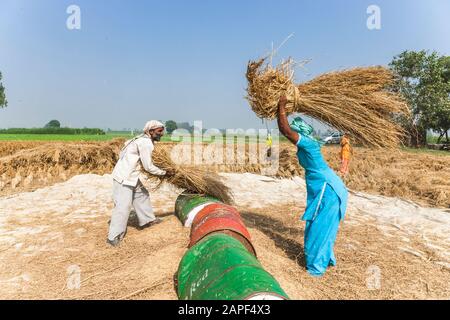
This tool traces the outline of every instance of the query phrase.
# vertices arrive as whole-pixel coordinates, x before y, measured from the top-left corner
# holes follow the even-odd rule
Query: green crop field
[[[121,137],[128,138],[133,137],[129,134],[108,134],[102,135],[91,135],[85,134],[75,135],[53,134],[0,134],[0,141],[106,141]]]
[[[133,137],[129,132],[109,132],[103,135],[87,134],[25,134],[10,134],[0,133],[0,141],[108,141],[117,138],[124,138],[129,139]],[[250,137],[235,137],[231,139],[232,143],[255,143],[259,140],[255,137]],[[166,134],[161,139],[162,142],[172,142],[171,136]],[[174,141],[185,141],[190,138],[185,137],[174,139]],[[279,139],[280,143],[288,140],[280,135]],[[195,137],[190,137],[191,142],[194,142],[194,139],[200,139],[198,141],[202,141],[200,137]],[[261,143],[265,143],[265,136],[260,141]],[[229,142],[224,136],[223,141],[225,143]],[[206,143],[210,142],[210,139],[204,139]]]
[[[440,150],[436,150],[425,148],[413,148],[405,147],[401,149],[403,150],[412,153],[420,154],[424,154],[424,153],[432,155],[441,156],[450,156],[450,152],[448,151]]]

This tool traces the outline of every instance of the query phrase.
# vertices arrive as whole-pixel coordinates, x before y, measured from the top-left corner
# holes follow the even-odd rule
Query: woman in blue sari
[[[326,163],[321,154],[322,143],[311,136],[313,128],[298,117],[289,125],[285,109],[287,101],[286,96],[281,96],[278,106],[278,126],[281,133],[289,140],[297,146],[297,156],[300,164],[305,170],[305,178],[307,190],[307,204],[302,220],[306,221],[304,240],[304,247],[307,271],[312,275],[317,276],[323,275],[329,265],[336,265],[336,259],[333,250],[340,222],[344,217],[346,211],[348,192],[343,182]]]

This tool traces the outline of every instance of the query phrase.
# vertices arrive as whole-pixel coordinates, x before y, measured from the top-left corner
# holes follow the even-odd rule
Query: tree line
[[[54,134],[77,135],[83,134],[86,135],[105,135],[105,133],[102,129],[96,128],[75,128],[61,127],[59,120],[51,120],[42,128],[18,128],[0,129],[0,134]]]
[[[6,107],[8,103],[6,99],[5,90],[5,89],[1,81],[2,79],[2,74],[0,71],[0,108],[2,108]]]
[[[70,128],[64,127],[62,128],[20,128],[0,129],[0,134],[54,134],[75,135],[105,135],[105,133],[102,129],[96,128]]]
[[[450,56],[444,56],[440,55],[436,52],[423,51],[405,51],[394,57],[392,61],[389,65],[391,69],[398,77],[392,89],[402,95],[405,99],[411,112],[411,117],[400,117],[398,120],[401,124],[407,133],[406,144],[414,146],[421,146],[426,145],[427,139],[427,131],[431,129],[439,134],[438,143],[442,141],[445,136],[446,143],[449,143],[450,118]]]

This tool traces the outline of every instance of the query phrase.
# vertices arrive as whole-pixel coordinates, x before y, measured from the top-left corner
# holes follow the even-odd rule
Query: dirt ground
[[[364,148],[355,148],[351,163],[348,177],[345,181],[348,188],[359,191],[412,200],[425,205],[450,208],[450,155],[435,155],[428,153],[417,153],[402,151],[394,151],[390,152],[376,151]],[[338,158],[340,147],[326,147],[324,154],[326,159],[332,168],[337,171],[340,165]]]
[[[131,217],[126,238],[120,248],[111,248],[105,242],[112,206],[110,173],[116,161],[122,140],[110,142],[68,143],[0,142],[0,298],[7,299],[177,299],[173,278],[189,241],[189,229],[183,227],[173,214],[175,200],[180,191],[165,185],[151,196],[156,215],[164,219],[163,223],[142,231],[136,229],[136,219]],[[339,265],[328,270],[323,278],[310,277],[304,269],[303,244],[304,222],[298,220],[304,208],[306,192],[301,170],[296,166],[287,170],[289,179],[275,179],[248,173],[223,173],[225,182],[235,193],[236,204],[248,228],[261,263],[280,283],[291,299],[450,299],[450,214],[449,207],[450,185],[450,157],[402,152],[382,154],[366,149],[356,148],[347,185],[351,190],[347,215],[341,227],[335,249]],[[336,169],[338,148],[326,147],[323,152],[331,167]],[[242,172],[250,167],[235,167],[228,170]],[[79,277],[81,286],[73,285]],[[257,174],[259,167],[251,166]],[[290,157],[288,163],[295,165]]]
[[[189,229],[183,227],[173,214],[174,202],[179,191],[165,185],[151,196],[156,214],[164,219],[163,223],[142,231],[136,229],[136,219],[130,219],[127,236],[120,248],[110,248],[105,241],[111,209],[111,176],[79,175],[64,183],[26,193],[0,198],[0,253],[2,264],[0,275],[0,298],[8,299],[177,299],[173,278],[189,241]],[[226,183],[236,190],[236,204],[248,228],[261,263],[280,283],[291,299],[450,299],[450,257],[446,256],[450,247],[448,236],[450,226],[449,213],[441,209],[413,208],[411,212],[394,210],[411,204],[398,200],[361,194],[351,194],[348,213],[341,227],[335,249],[339,265],[328,270],[323,278],[310,277],[304,269],[303,246],[304,223],[298,219],[304,207],[305,188],[300,178],[293,180],[277,180],[250,174],[224,174]],[[81,287],[70,286],[73,276],[79,272]],[[379,208],[379,212],[364,212],[369,204]],[[409,223],[401,215],[416,217]],[[379,220],[377,215],[386,215],[388,220]],[[295,191],[299,199],[289,196]]]

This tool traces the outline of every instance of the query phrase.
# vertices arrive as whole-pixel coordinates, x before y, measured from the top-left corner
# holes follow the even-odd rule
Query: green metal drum
[[[241,242],[228,235],[219,233],[207,236],[190,249],[184,256],[180,263],[177,278],[177,292],[180,299],[185,300],[245,300],[263,294],[281,299],[289,299],[286,294],[275,279],[267,272],[263,268],[254,255],[250,254]]]
[[[207,204],[220,202],[219,200],[213,197],[209,196],[204,196],[196,194],[190,194],[186,192],[181,193],[176,200],[175,207],[175,213],[176,215],[182,223],[182,224],[186,226],[191,226],[186,224],[190,213],[198,207],[203,206]],[[191,216],[190,223],[194,219]],[[200,210],[196,210],[197,212]]]

